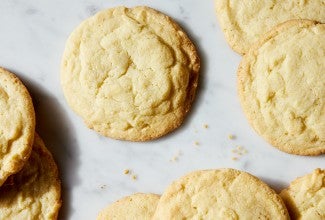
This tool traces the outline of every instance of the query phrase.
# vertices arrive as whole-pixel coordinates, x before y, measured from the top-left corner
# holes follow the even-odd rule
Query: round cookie
[[[255,45],[251,49],[243,58],[238,71],[238,91],[243,109],[249,121],[254,129],[271,144],[288,153],[303,155],[316,155],[325,153],[325,79],[324,71],[325,67],[324,57],[325,49],[324,34],[325,36],[325,24],[320,24],[316,22],[305,20],[292,20],[279,25],[275,29],[268,33]]]
[[[325,219],[325,170],[320,169],[316,169],[312,173],[302,177],[298,178],[292,182],[288,188],[283,190],[280,195],[287,207],[289,212],[292,219],[306,219],[321,220]]]
[[[4,183],[7,178],[11,175],[18,172],[23,166],[31,153],[34,136],[35,124],[35,114],[31,97],[23,84],[15,75],[0,67],[0,142],[0,186]]]
[[[159,202],[153,219],[236,219],[290,219],[286,209],[281,199],[275,192],[264,183],[257,178],[247,173],[232,169],[222,169],[218,170],[206,170],[193,172],[172,183],[164,192]]]
[[[153,216],[156,209],[157,204],[159,200],[160,196],[155,194],[150,194],[139,193],[126,197],[125,197],[110,205],[99,213],[97,220],[115,219],[116,220],[126,220],[130,219],[135,220],[151,220]]]
[[[218,20],[223,31],[226,39],[233,50],[241,54],[245,54],[249,49],[258,39],[275,26],[288,20],[297,19],[305,19],[314,20],[325,23],[325,0],[307,0],[303,1],[299,0],[293,0],[289,1],[285,0],[272,1],[268,0],[215,0],[215,3]]]
[[[61,191],[60,181],[58,175],[58,170],[51,154],[45,147],[43,142],[37,134],[35,134],[34,146],[30,157],[21,171],[9,178],[0,189],[0,219],[45,219],[49,220],[53,219],[57,219],[58,214],[61,203],[60,197]]]
[[[200,62],[195,48],[187,36],[173,20],[165,15],[153,9],[146,7],[136,7],[132,8],[118,7],[99,12],[94,16],[86,20],[75,29],[67,41],[61,65],[61,82],[67,102],[76,113],[82,117],[88,127],[106,136],[117,139],[136,141],[144,141],[154,139],[166,134],[179,127],[190,109],[198,83],[198,74],[200,66]]]

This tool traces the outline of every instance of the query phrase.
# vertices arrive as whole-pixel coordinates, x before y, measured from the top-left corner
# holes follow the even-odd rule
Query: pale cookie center
[[[256,75],[252,85],[256,90],[256,96],[260,106],[264,121],[271,128],[284,128],[283,135],[302,135],[301,138],[305,138],[312,142],[325,141],[325,107],[324,103],[325,97],[325,86],[324,88],[325,77],[323,70],[324,65],[319,62],[319,57],[324,57],[324,52],[320,49],[325,47],[321,34],[315,35],[314,30],[305,30],[298,33],[284,33],[292,36],[296,36],[291,39],[280,34],[274,39],[268,42],[259,49],[260,54],[252,67]],[[278,132],[276,130],[268,132]],[[316,56],[316,59],[311,58]]]
[[[80,75],[81,85],[86,86],[88,91],[95,96],[95,105],[102,107],[109,107],[111,114],[117,114],[121,112],[135,113],[137,115],[150,115],[165,114],[172,108],[178,108],[179,102],[173,102],[170,98],[173,94],[173,83],[171,74],[176,70],[182,72],[182,68],[174,68],[176,64],[173,48],[166,44],[146,26],[141,25],[135,21],[128,17],[124,16],[123,19],[111,19],[105,22],[105,27],[97,26],[85,31],[83,37],[88,38],[80,44],[80,59],[82,68]],[[120,20],[120,25],[114,24]]]

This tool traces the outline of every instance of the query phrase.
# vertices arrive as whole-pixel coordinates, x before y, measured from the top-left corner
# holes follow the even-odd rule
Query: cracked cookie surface
[[[238,71],[238,91],[243,109],[250,123],[256,131],[270,143],[285,152],[294,154],[305,155],[316,155],[325,153],[325,77],[324,71],[325,67],[324,57],[325,53],[325,43],[324,39],[325,31],[325,24],[321,24],[307,20],[291,20],[280,25],[260,39],[243,58]]]
[[[325,0],[279,0],[275,1],[265,0],[215,0],[215,3],[217,15],[220,25],[224,33],[225,37],[232,49],[241,54],[246,53],[253,44],[263,35],[277,25],[288,20],[295,19],[307,19],[314,20],[325,23]]]
[[[104,220],[108,219],[121,220],[126,220],[130,219],[135,220],[151,220],[153,216],[156,209],[157,204],[159,200],[160,196],[155,194],[150,194],[139,193],[129,196],[125,197],[115,202],[104,209],[98,214],[97,220]]]
[[[219,219],[290,219],[287,211],[280,197],[270,188],[264,183],[257,178],[245,172],[232,169],[222,169],[218,170],[206,170],[193,172],[172,183],[165,191],[160,199],[153,219],[204,219],[208,220]]]
[[[94,16],[86,20],[72,32],[67,42],[62,61],[61,72],[61,82],[66,99],[74,111],[81,116],[89,127],[106,136],[118,139],[137,141],[143,141],[157,138],[179,127],[188,111],[193,100],[198,82],[198,74],[200,63],[195,47],[186,35],[175,22],[165,15],[153,9],[146,7],[136,7],[132,8],[118,7],[99,12]]]
[[[287,207],[289,212],[292,219],[300,219],[302,220],[307,219],[320,220],[325,219],[325,170],[320,169],[316,169],[310,174],[298,178],[292,182],[288,188],[283,190],[280,194]]]
[[[43,142],[36,133],[32,152],[28,160],[21,171],[14,175],[9,177],[8,179],[0,189],[0,219],[40,219],[53,220],[57,219],[59,209],[61,205],[61,191],[60,180],[59,180],[57,167],[50,152],[48,151]]]
[[[0,186],[4,183],[7,178],[11,175],[18,172],[22,167],[28,158],[32,149],[33,139],[34,139],[35,121],[35,114],[31,97],[23,84],[15,75],[0,67]]]

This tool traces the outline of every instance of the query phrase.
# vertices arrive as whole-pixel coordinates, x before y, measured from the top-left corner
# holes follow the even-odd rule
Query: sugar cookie
[[[238,91],[243,109],[249,121],[255,130],[264,138],[273,145],[288,153],[303,155],[316,155],[325,153],[325,73],[324,75],[325,64],[324,60],[325,54],[325,24],[322,24],[307,20],[291,20],[280,25],[260,39],[243,58],[238,71]]]
[[[136,7],[132,8],[118,7],[99,12],[94,16],[86,20],[75,29],[68,39],[62,60],[61,73],[61,81],[65,96],[72,109],[83,118],[88,127],[106,136],[117,139],[136,141],[143,141],[157,138],[179,127],[190,109],[198,83],[198,74],[200,63],[195,47],[183,31],[172,19],[153,9],[146,7]]]
[[[121,199],[114,203],[110,205],[99,213],[97,220],[105,220],[109,219],[120,220],[126,220],[130,219],[135,220],[151,220],[156,208],[157,204],[159,200],[160,196],[155,194],[150,194],[138,193]]]
[[[325,219],[325,170],[317,169],[314,172],[305,176],[298,178],[292,182],[288,188],[283,190],[280,195],[285,203],[292,219],[298,219],[305,220],[303,219],[321,220]]]
[[[290,219],[286,209],[281,199],[275,192],[259,179],[247,173],[232,169],[221,169],[219,170],[206,170],[193,172],[172,183],[165,191],[160,199],[153,219],[203,219],[207,220],[214,219]]]
[[[265,0],[215,0],[216,9],[217,15],[220,25],[229,44],[235,51],[241,54],[246,53],[251,46],[264,34],[269,31],[275,26],[288,20],[297,19],[307,19],[314,20],[325,23],[325,0],[289,0],[291,1],[283,0],[279,0],[275,1]]]
[[[17,172],[21,169],[28,158],[32,149],[33,139],[34,141],[35,119],[35,115],[32,100],[26,88],[20,80],[15,75],[0,67],[0,143],[0,187],[9,176]]]
[[[56,164],[53,159],[51,154],[45,147],[43,142],[37,134],[35,134],[35,139],[33,149],[31,155],[22,170],[9,178],[0,189],[0,219],[41,219],[52,220],[57,219],[59,209],[61,205],[60,195],[61,191],[60,181],[58,176],[58,172]]]

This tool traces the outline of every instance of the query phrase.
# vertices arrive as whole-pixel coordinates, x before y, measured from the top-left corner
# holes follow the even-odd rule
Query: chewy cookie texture
[[[267,32],[271,30],[275,26],[288,20],[297,19],[307,19],[325,23],[325,0],[279,0],[275,1],[265,0],[215,0],[215,3],[217,15],[220,25],[229,44],[235,51],[241,54],[245,54],[254,43]]]
[[[75,29],[67,41],[62,61],[61,72],[61,81],[65,96],[72,109],[81,116],[88,126],[101,134],[112,138],[135,141],[143,141],[157,138],[179,127],[190,109],[198,83],[198,75],[200,63],[195,47],[183,31],[172,19],[153,9],[146,7],[136,7],[132,8],[118,7],[99,12],[94,16],[86,20]]]
[[[165,191],[160,199],[153,219],[231,219],[290,219],[287,210],[280,197],[270,188],[264,183],[257,178],[247,173],[232,169],[222,169],[218,170],[206,170],[193,172],[172,183]]]
[[[285,203],[292,219],[321,220],[325,219],[325,170],[321,169],[317,169],[312,173],[307,175],[299,178],[292,182],[288,188],[282,191],[280,195]]]
[[[57,167],[50,152],[48,151],[43,142],[37,134],[35,134],[35,139],[33,149],[31,155],[21,171],[9,178],[0,189],[0,219],[40,219],[53,220],[57,219],[59,209],[61,205],[60,195],[61,193],[61,189]]]
[[[325,24],[307,20],[291,20],[276,27],[260,39],[249,51],[243,58],[238,71],[238,91],[243,109],[250,123],[258,133],[273,145],[286,152],[301,155],[317,155],[325,153],[325,76],[324,72],[325,66],[324,58],[325,52]]]
[[[34,136],[35,124],[35,115],[32,100],[27,90],[20,80],[15,75],[0,67],[0,187],[9,176],[17,172],[21,169],[31,153]]]
[[[160,196],[155,194],[150,194],[138,193],[133,195],[123,198],[117,201],[101,211],[98,216],[96,220],[105,220],[109,219],[120,220],[126,220],[130,219],[135,220],[151,220],[154,214],[157,204],[159,200]]]

